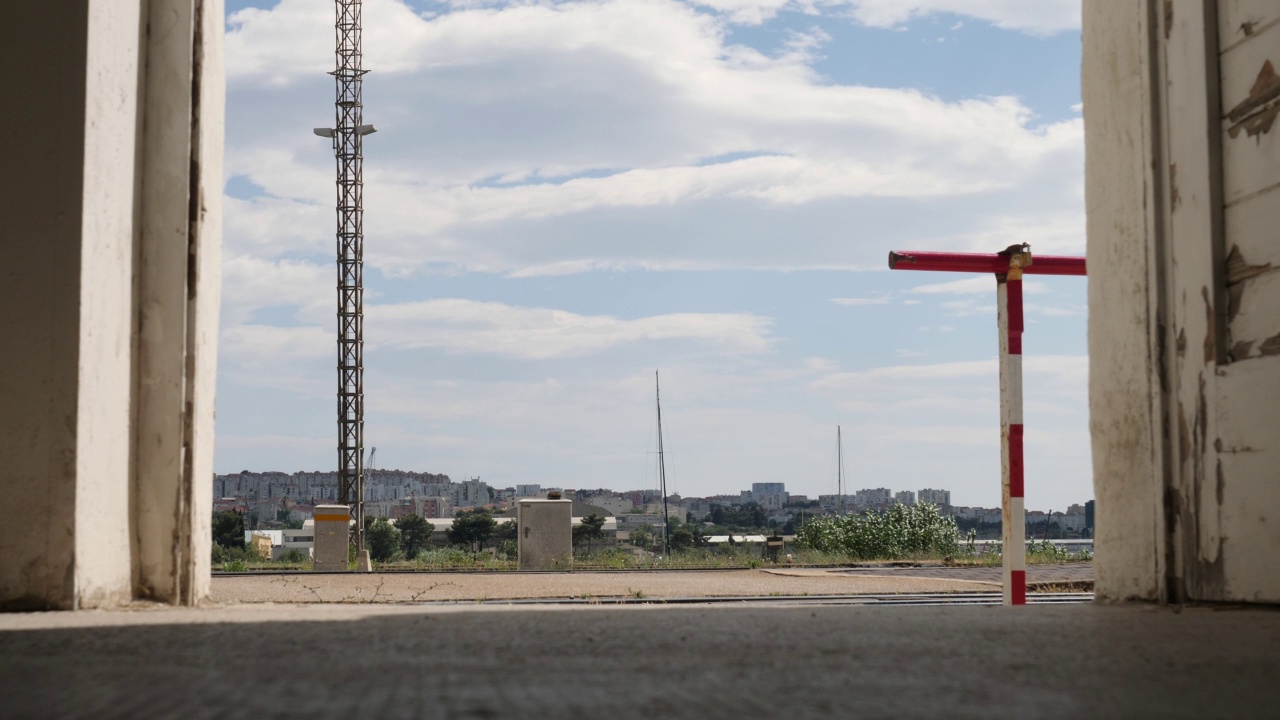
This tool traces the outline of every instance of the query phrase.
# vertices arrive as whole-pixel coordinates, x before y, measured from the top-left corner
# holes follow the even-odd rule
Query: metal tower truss
[[[364,494],[363,479],[363,207],[362,140],[375,129],[362,123],[362,78],[368,72],[362,69],[361,0],[336,0],[336,69],[331,74],[336,78],[335,128],[316,128],[315,134],[332,139],[336,160],[337,227],[336,238],[338,278],[338,382],[339,474],[338,501],[349,506],[355,521],[355,543],[358,551],[364,548],[363,517]]]

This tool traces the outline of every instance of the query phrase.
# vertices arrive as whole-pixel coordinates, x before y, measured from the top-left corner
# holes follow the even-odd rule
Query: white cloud
[[[991,376],[997,369],[996,360],[982,360],[921,365],[905,365],[881,367],[860,371],[833,373],[814,382],[817,387],[834,388],[892,388],[918,386],[925,381],[948,380],[963,378]]]
[[[627,320],[605,315],[584,315],[560,310],[457,299],[441,299],[391,304],[365,304],[367,350],[390,349],[435,348],[461,353],[497,355],[529,360],[575,357],[594,354],[633,343],[671,341],[694,342],[714,352],[736,355],[760,353],[769,350],[771,319],[749,314],[674,313]],[[221,351],[238,364],[259,366],[284,360],[327,357],[336,353],[332,326],[309,325],[293,327],[241,324],[223,329]]]
[[[831,298],[830,302],[838,305],[847,306],[880,305],[884,305],[890,303],[890,298],[886,296],[877,296],[879,297],[859,298],[854,297],[838,298]]]
[[[915,18],[938,13],[951,13],[989,22],[1001,28],[1027,32],[1038,35],[1047,35],[1080,28],[1081,18],[1081,0],[849,0],[851,15],[857,21],[870,26],[890,28]]]
[[[996,290],[996,282],[993,276],[986,274],[952,281],[922,285],[913,288],[907,291],[916,294],[991,294],[993,297]],[[1023,280],[1023,293],[1038,294],[1047,292],[1048,288],[1043,282],[1032,280]]]
[[[939,304],[951,317],[967,317],[976,315],[995,314],[997,309],[994,296],[985,300],[973,298],[967,298],[960,300],[945,301]]]
[[[268,363],[275,364],[301,359],[309,359],[336,356],[336,335],[324,328],[314,326],[282,327],[246,324],[227,328],[222,331],[219,348],[221,357],[228,357],[241,364],[253,366]]]
[[[481,8],[422,18],[391,0],[370,0],[366,12],[366,118],[381,130],[366,142],[367,262],[387,273],[400,275],[438,266],[529,276],[608,268],[877,267],[882,249],[832,231],[853,218],[881,243],[910,239],[916,247],[994,247],[1012,235],[1040,244],[1082,247],[1081,120],[1041,126],[1013,97],[984,98],[948,103],[915,91],[833,84],[812,70],[813,55],[827,39],[819,30],[796,34],[774,58],[730,41],[723,19],[665,0],[624,0]],[[232,251],[271,257],[327,252],[332,230],[332,161],[326,145],[307,130],[330,122],[331,12],[302,0],[284,0],[270,11],[244,11],[234,16],[226,42],[233,123],[229,125],[227,169],[263,187],[267,197],[228,201],[227,243]]]
[[[456,352],[496,354],[527,359],[562,358],[596,353],[622,345],[644,341],[691,340],[708,344],[725,353],[756,353],[768,351],[770,320],[753,315],[680,313],[627,320],[605,315],[582,315],[555,309],[519,307],[500,303],[453,299],[441,299],[421,302],[372,306],[367,310],[369,337],[386,338],[377,342],[408,348],[441,348]]]
[[[1080,28],[1081,18],[1081,0],[692,0],[695,4],[714,9],[725,14],[731,22],[757,26],[784,11],[812,14],[844,13],[859,23],[873,27],[900,29],[901,25],[911,20],[941,13],[953,14],[989,22],[1001,28],[1039,35],[1047,35]],[[961,20],[950,29],[955,30],[964,25]]]
[[[255,311],[270,307],[282,307],[293,308],[298,320],[313,323],[330,320],[334,314],[336,275],[335,266],[290,259],[273,260],[257,257],[240,255],[223,257],[223,298],[221,322],[225,326],[233,326],[250,321]]]

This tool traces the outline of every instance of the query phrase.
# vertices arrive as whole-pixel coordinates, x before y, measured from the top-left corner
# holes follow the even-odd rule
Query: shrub
[[[498,554],[503,558],[509,560],[518,560],[518,541],[508,539],[501,542]]]
[[[228,548],[218,544],[213,544],[211,555],[212,564],[216,566],[231,561],[235,561],[246,562],[250,560],[256,560],[260,559],[254,550],[243,545]]]
[[[897,503],[886,511],[833,517],[828,516],[811,519],[797,532],[796,541],[800,547],[846,556],[855,560],[892,559],[916,556],[953,557],[963,554],[966,548],[962,545],[955,519],[943,516],[933,504],[920,504],[907,506]]]
[[[391,560],[393,555],[399,552],[401,544],[401,534],[399,530],[384,519],[378,518],[368,529],[365,534],[366,547],[370,552],[371,560],[382,562]]]
[[[299,563],[303,562],[307,559],[307,555],[297,548],[291,548],[282,553],[280,560],[290,563]]]

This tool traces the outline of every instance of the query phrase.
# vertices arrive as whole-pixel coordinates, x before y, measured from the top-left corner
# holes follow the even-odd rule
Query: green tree
[[[641,525],[630,532],[630,542],[635,546],[645,549],[650,549],[653,544],[655,536],[648,525]]]
[[[582,518],[581,523],[573,528],[573,542],[575,545],[584,539],[587,543],[587,552],[591,553],[592,543],[593,540],[603,537],[603,526],[606,519],[596,513],[592,513]]]
[[[371,559],[375,561],[383,562],[389,560],[401,546],[401,531],[384,519],[380,518],[372,523],[366,531],[365,536],[366,545],[369,550]]]
[[[401,534],[400,545],[407,559],[414,559],[422,549],[428,546],[431,535],[434,529],[432,524],[420,516],[412,513],[398,520],[396,526]]]
[[[514,542],[518,542],[518,524],[515,518],[512,518],[505,522],[498,524],[494,533],[494,537],[504,542],[510,541]]]
[[[482,509],[471,512],[463,512],[455,516],[451,528],[446,532],[450,543],[475,548],[481,545],[493,536],[496,526],[496,522],[488,512]]]
[[[670,537],[670,543],[673,551],[686,550],[695,546],[696,540],[694,532],[687,527],[682,526],[674,530]]]
[[[231,510],[214,513],[212,524],[213,543],[227,549],[241,549],[245,548],[244,535],[245,530],[243,514]]]

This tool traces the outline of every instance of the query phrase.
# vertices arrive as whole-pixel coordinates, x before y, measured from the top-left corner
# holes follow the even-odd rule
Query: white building
[[[892,503],[893,495],[892,491],[886,488],[873,488],[871,489],[861,489],[856,492],[855,497],[855,502],[860,505],[865,506],[872,506]]]
[[[622,515],[630,512],[635,509],[635,504],[629,497],[607,496],[596,496],[590,502],[590,504],[600,507],[615,515]]]
[[[917,495],[919,503],[927,503],[943,507],[951,506],[950,498],[950,494],[949,490],[931,489],[926,488],[918,491]]]

